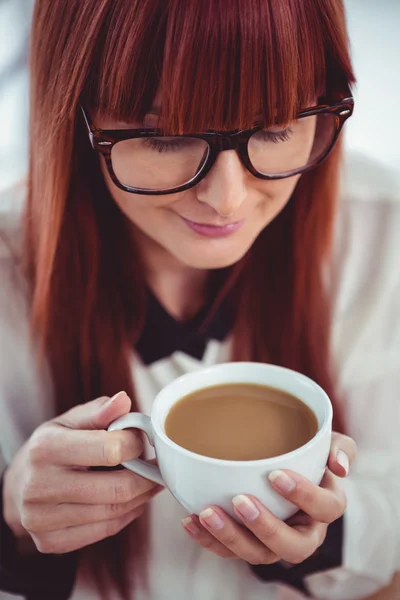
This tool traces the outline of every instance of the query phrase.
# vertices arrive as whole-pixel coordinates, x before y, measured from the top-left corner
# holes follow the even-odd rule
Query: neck
[[[138,242],[144,266],[146,281],[152,291],[169,314],[178,320],[185,321],[194,316],[204,304],[208,275],[208,271],[188,267],[155,242],[140,232],[135,232],[135,237]]]

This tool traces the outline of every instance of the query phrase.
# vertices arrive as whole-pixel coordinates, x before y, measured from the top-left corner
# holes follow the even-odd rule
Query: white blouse
[[[329,281],[334,297],[334,352],[341,391],[346,400],[344,408],[348,432],[358,443],[359,453],[350,475],[343,483],[348,497],[348,508],[345,515],[343,563],[339,568],[308,576],[306,583],[314,597],[320,600],[342,600],[361,599],[387,584],[400,566],[400,213],[400,196],[380,197],[378,190],[365,201],[353,193],[351,182],[345,188],[350,191],[341,201],[337,228],[335,266]],[[136,590],[135,600],[302,600],[304,595],[285,585],[259,581],[244,562],[217,557],[201,548],[187,536],[179,522],[186,514],[167,490],[151,501],[151,555],[149,565],[150,591]],[[47,374],[39,375],[28,327],[28,309],[24,292],[25,285],[16,271],[8,249],[0,238],[0,473],[12,459],[18,449],[40,423],[53,416],[51,380]],[[143,412],[150,412],[152,401],[158,390],[178,375],[201,366],[229,360],[229,342],[211,340],[200,361],[179,351],[147,367],[134,355],[131,363]],[[78,574],[72,600],[90,600],[97,597]],[[365,184],[371,192],[377,180],[374,172],[366,171]],[[0,229],[10,230],[9,214],[0,217]],[[12,597],[0,591],[0,600]]]

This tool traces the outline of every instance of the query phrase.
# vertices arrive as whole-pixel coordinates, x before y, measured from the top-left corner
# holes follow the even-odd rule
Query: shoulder
[[[344,378],[376,378],[395,369],[400,357],[400,186],[394,185],[398,174],[376,163],[363,163],[359,156],[348,161],[339,208],[336,232],[335,263],[333,279],[334,297],[334,341],[339,362],[342,367]]]

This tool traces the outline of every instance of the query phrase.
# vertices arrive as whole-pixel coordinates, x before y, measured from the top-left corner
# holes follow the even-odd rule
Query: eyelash
[[[294,131],[290,128],[281,131],[261,130],[259,132],[262,136],[264,141],[270,141],[275,144],[280,142],[284,142],[289,141],[293,132]]]
[[[183,138],[179,139],[175,139],[167,141],[156,138],[146,138],[143,143],[151,148],[151,149],[156,150],[160,153],[164,152],[175,151],[182,148],[184,146],[189,144],[189,142]]]
[[[167,141],[155,137],[153,138],[146,138],[143,142],[143,144],[149,146],[152,150],[156,150],[160,153],[167,152],[174,152],[191,143],[186,138],[177,138]],[[257,132],[263,139],[263,141],[269,141],[275,144],[283,142],[289,141],[293,131],[293,130],[289,128],[281,131],[261,130]]]

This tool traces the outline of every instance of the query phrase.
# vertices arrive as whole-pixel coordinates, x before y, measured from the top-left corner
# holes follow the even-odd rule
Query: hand
[[[237,523],[219,507],[212,506],[202,512],[199,517],[192,515],[182,521],[184,528],[201,546],[222,557],[239,558],[251,564],[270,564],[283,560],[293,564],[302,562],[312,555],[322,544],[326,536],[328,525],[342,516],[346,508],[346,498],[337,478],[346,476],[357,452],[355,443],[351,438],[334,433],[332,439],[331,449],[326,473],[320,486],[316,486],[303,477],[291,471],[278,471],[271,474],[270,481],[276,491],[299,507],[300,511],[285,523],[276,517],[255,497],[240,495],[233,499],[234,512],[244,525]]]
[[[111,422],[130,411],[131,401],[123,391],[112,398],[101,398],[74,408],[59,417],[40,426],[20,450],[5,474],[3,493],[4,497],[4,519],[16,536],[21,540],[29,534],[40,552],[57,554],[69,552],[88,545],[115,534],[141,515],[147,502],[159,491],[161,487],[127,470],[96,472],[90,471],[88,467],[112,467],[139,456],[142,452],[142,440],[138,432],[128,430],[109,432],[104,430]]]

